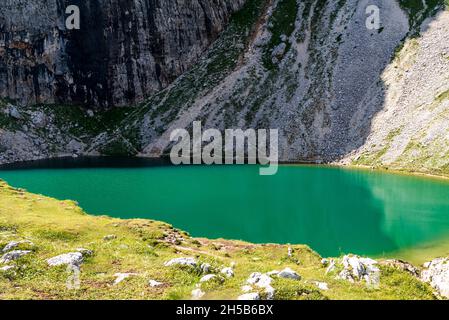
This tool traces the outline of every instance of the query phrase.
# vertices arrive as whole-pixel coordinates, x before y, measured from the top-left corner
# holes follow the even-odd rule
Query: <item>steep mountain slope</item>
[[[449,19],[449,12],[442,12],[433,20],[427,21],[422,28],[421,37],[408,40],[393,62],[382,75],[382,80],[388,88],[382,110],[373,119],[368,138],[365,145],[348,158],[354,163],[381,166],[386,166],[391,168],[436,173],[449,173]]]
[[[16,107],[3,103],[4,131],[0,138],[4,151],[0,156],[2,162],[69,154],[129,154],[154,157],[167,153],[170,147],[169,136],[174,128],[191,128],[193,120],[201,120],[206,128],[279,128],[281,161],[305,161],[353,163],[446,173],[448,158],[447,134],[444,127],[444,114],[447,109],[448,83],[448,12],[444,10],[444,0],[408,1],[375,0],[380,10],[381,27],[378,31],[366,28],[366,8],[374,1],[274,0],[247,0],[242,10],[233,15],[229,25],[198,62],[165,89],[155,94],[138,107],[93,113],[82,109],[52,106]],[[45,128],[37,129],[36,125],[43,116],[46,120]]]

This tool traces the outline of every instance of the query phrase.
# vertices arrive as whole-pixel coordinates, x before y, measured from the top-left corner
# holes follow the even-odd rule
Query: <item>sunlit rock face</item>
[[[165,87],[193,64],[202,53],[224,28],[231,14],[242,6],[245,0],[82,0],[3,0],[0,4],[0,96],[17,100],[22,104],[47,103],[79,103],[102,107],[128,105],[135,103]],[[77,5],[80,10],[80,30],[66,30],[66,8],[70,5]]]

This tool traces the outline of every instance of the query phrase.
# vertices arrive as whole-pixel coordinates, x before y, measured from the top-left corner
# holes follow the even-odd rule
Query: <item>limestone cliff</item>
[[[165,87],[189,68],[224,28],[232,12],[240,8],[244,0],[143,0],[2,0],[0,4],[0,96],[17,100],[20,104],[49,103],[77,103],[98,106],[130,105],[140,101]],[[66,8],[70,5],[78,5],[81,15],[80,30],[65,30]]]

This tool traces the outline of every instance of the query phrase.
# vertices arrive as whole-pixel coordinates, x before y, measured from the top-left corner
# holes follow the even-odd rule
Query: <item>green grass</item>
[[[16,261],[16,271],[0,272],[0,299],[190,299],[190,293],[195,287],[201,276],[198,271],[187,268],[163,267],[164,262],[175,257],[189,256],[210,264],[216,271],[235,262],[235,277],[206,284],[201,287],[206,292],[205,299],[236,299],[241,293],[241,287],[252,272],[266,272],[290,267],[302,276],[301,281],[276,279],[273,283],[276,293],[275,299],[321,299],[433,299],[432,291],[428,286],[401,271],[387,269],[382,272],[380,289],[370,289],[363,283],[351,283],[335,279],[335,274],[326,275],[319,255],[305,245],[293,245],[294,253],[292,258],[287,257],[287,246],[277,245],[257,245],[238,241],[197,239],[165,223],[148,220],[123,220],[106,217],[89,216],[72,201],[61,201],[15,189],[0,181],[0,245],[4,245],[10,241],[27,239],[33,241],[32,253]],[[69,274],[64,266],[53,268],[47,266],[46,259],[64,253],[71,252],[80,247],[92,250],[94,254],[87,258],[81,267],[81,288],[74,290],[67,289],[66,282]],[[116,286],[112,286],[117,272],[131,272],[139,274],[127,279]],[[322,281],[329,284],[330,291],[319,291],[313,281]],[[152,288],[147,285],[150,278],[165,283],[161,288]],[[108,241],[104,240],[104,236],[113,234],[116,238]],[[179,239],[175,244],[167,240],[174,237]]]
[[[275,6],[274,11],[269,21],[269,30],[272,35],[270,41],[264,49],[263,64],[268,70],[272,70],[276,68],[276,65],[272,61],[272,53],[273,49],[281,43],[281,36],[284,35],[288,37],[292,34],[295,29],[295,23],[298,11],[298,4],[296,0],[280,0],[276,7]],[[286,43],[287,46],[285,52],[286,53],[288,52],[292,44],[288,41]]]

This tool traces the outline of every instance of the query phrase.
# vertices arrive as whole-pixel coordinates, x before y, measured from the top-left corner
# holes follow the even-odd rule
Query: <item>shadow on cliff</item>
[[[383,61],[376,78],[365,69],[361,68],[354,73],[358,75],[352,78],[353,83],[345,89],[339,88],[337,83],[335,91],[343,90],[334,94],[340,94],[340,100],[330,106],[333,112],[329,116],[331,124],[330,129],[321,146],[318,146],[315,154],[313,160],[319,159],[328,162],[333,162],[338,161],[364,146],[373,129],[372,122],[378,113],[384,109],[388,91],[388,87],[382,78],[384,73],[393,61],[405,42],[426,32],[431,22],[437,19],[442,9],[438,9],[435,13],[429,16],[417,26],[412,26],[413,20],[409,17],[410,30],[407,34],[400,42],[396,43],[396,47],[390,52],[391,56]],[[371,63],[369,55],[359,60],[367,65]],[[348,70],[355,62],[348,61]],[[358,49],[356,43],[354,46],[354,55]],[[379,32],[380,36],[384,31],[382,27]],[[343,71],[343,78],[345,75],[345,71]]]

